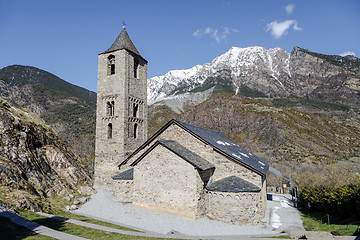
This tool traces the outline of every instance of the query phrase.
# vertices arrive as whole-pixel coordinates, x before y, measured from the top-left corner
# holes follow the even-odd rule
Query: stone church
[[[105,186],[111,190],[116,198],[121,202],[130,202],[135,206],[177,215],[194,219],[204,217],[233,224],[258,224],[264,216],[266,204],[266,176],[269,166],[266,162],[241,147],[232,141],[222,133],[199,127],[173,119],[156,132],[153,136],[147,139],[147,62],[140,54],[130,39],[125,28],[123,30],[109,49],[98,55],[98,78],[96,134],[95,169],[95,184]]]

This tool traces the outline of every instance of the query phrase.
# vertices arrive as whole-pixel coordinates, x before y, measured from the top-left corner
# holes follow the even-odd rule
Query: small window
[[[113,62],[111,65],[111,75],[114,75],[115,73],[115,65]]]
[[[136,122],[134,125],[134,139],[138,138],[137,137],[138,125]]]
[[[114,116],[114,104],[115,104],[113,100],[111,103],[111,116]]]
[[[106,115],[109,116],[114,116],[114,101],[110,102],[112,103],[108,102],[107,101],[106,108]]]
[[[134,59],[134,65],[133,74],[134,78],[137,78],[138,72],[137,74],[138,70],[139,62],[137,59]]]
[[[138,117],[138,105],[139,104],[135,103],[133,105],[133,117]]]
[[[108,127],[107,138],[110,139],[112,139],[112,124],[110,123],[109,122]]]
[[[107,116],[111,116],[112,107],[110,102],[107,102],[106,105],[106,114]]]
[[[115,73],[115,56],[111,55],[108,58],[108,75],[114,75]]]

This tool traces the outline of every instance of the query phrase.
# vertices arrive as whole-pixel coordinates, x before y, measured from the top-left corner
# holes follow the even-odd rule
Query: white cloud
[[[239,30],[232,28],[230,28],[231,31],[235,33],[241,32]]]
[[[287,13],[287,14],[291,14],[293,12],[295,8],[295,4],[290,4],[286,6],[285,9]]]
[[[211,28],[212,27],[207,27],[204,29],[199,29],[194,32],[193,33],[192,35],[197,38],[200,38],[207,35],[213,38],[217,43],[226,42],[227,40],[228,35],[232,33],[238,33],[239,31],[239,30],[229,27],[223,27],[219,29]]]
[[[301,31],[302,29],[303,28],[298,26],[296,20],[295,23],[293,25],[293,29],[296,31]]]
[[[267,25],[265,28],[265,32],[271,31],[271,35],[276,39],[278,39],[282,37],[284,35],[286,35],[289,28],[293,27],[293,30],[297,31],[301,31],[302,29],[303,28],[299,27],[296,20],[286,20],[282,22],[274,21],[268,24]]]
[[[200,30],[196,30],[198,31],[195,31],[192,35],[197,38],[200,38],[201,37],[201,33]]]
[[[353,51],[346,51],[346,52],[339,54],[339,56],[343,56],[343,57],[348,55],[355,56],[355,52]]]

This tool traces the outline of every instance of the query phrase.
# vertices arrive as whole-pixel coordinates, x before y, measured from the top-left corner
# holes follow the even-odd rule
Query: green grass
[[[329,226],[327,222],[327,218],[325,217],[324,216],[322,223],[320,218],[326,214],[315,213],[311,214],[305,213],[302,214],[303,225],[306,231],[320,231],[329,232]],[[339,223],[333,224],[331,222],[337,222],[333,219],[330,219],[330,227],[330,231],[334,231],[338,232],[341,236],[345,236],[349,234],[350,235],[356,234],[356,232],[359,236],[359,232],[357,230],[358,225],[349,225],[347,230],[347,226],[348,225]],[[351,222],[351,220],[350,220],[346,222]]]
[[[110,223],[79,215],[63,210],[68,203],[68,202],[63,201],[65,200],[61,197],[52,197],[48,199],[50,203],[51,207],[44,212],[57,216],[76,220],[80,221],[99,225],[103,226],[117,229],[127,231],[142,232],[136,230]],[[19,210],[19,214],[23,217],[28,219],[31,220],[30,218],[36,218],[41,217],[41,216],[31,211],[27,210]],[[83,197],[83,195],[76,195],[77,199],[79,197]]]
[[[52,229],[73,235],[90,239],[102,240],[103,239],[110,240],[114,239],[135,240],[135,239],[140,240],[150,240],[163,239],[161,238],[143,237],[137,236],[127,235],[116,233],[108,232],[90,228],[77,225],[49,218],[44,217],[30,211],[21,211],[20,216],[37,223],[48,227]]]
[[[62,210],[56,210],[54,211],[53,212],[53,216],[54,215],[66,218],[77,220],[84,222],[95,224],[108,227],[122,230],[127,231],[142,232],[136,230],[124,227],[114,224],[106,222],[105,222],[91,218],[88,217],[75,214]]]

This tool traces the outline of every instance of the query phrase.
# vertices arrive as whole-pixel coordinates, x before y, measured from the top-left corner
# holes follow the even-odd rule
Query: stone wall
[[[198,171],[200,178],[196,179],[198,180],[197,187],[198,185],[198,189],[197,191],[199,194],[199,196],[197,204],[197,217],[205,217],[208,205],[208,200],[206,191],[204,187],[207,183],[213,173],[213,170],[215,169],[209,169],[205,171]]]
[[[135,167],[134,177],[135,181],[134,201],[134,205],[157,211],[161,211],[177,215],[195,218],[207,216],[211,219],[217,220],[233,224],[257,224],[264,217],[266,205],[266,179],[248,168],[225,157],[218,152],[214,151],[212,147],[197,139],[177,125],[174,124],[170,126],[149,145],[149,147],[158,140],[174,140],[205,159],[215,166],[215,170],[211,169],[203,172],[195,170],[191,165],[168,150],[160,145],[155,148],[140,162]],[[233,175],[239,177],[252,183],[261,188],[261,192],[243,192],[239,193],[207,191],[204,188],[208,181],[210,182],[219,180]],[[132,158],[132,162],[136,159],[149,148],[146,148]],[[130,163],[122,167],[124,170]]]
[[[95,158],[95,184],[101,183],[102,184],[106,183],[111,184],[111,174],[113,174],[119,161],[124,158],[124,133],[122,130],[124,127],[125,111],[123,102],[125,97],[125,84],[126,52],[124,49],[107,54],[102,54],[98,55],[98,75],[97,98],[96,131]],[[115,74],[110,75],[108,69],[108,57],[111,55],[115,57]],[[107,112],[107,102],[114,102],[114,109],[113,114],[109,115]],[[112,124],[112,138],[108,139],[108,124]]]
[[[214,151],[212,147],[199,140],[183,129],[175,124],[170,126],[149,145],[150,146],[158,140],[172,140],[176,141],[205,159],[211,163],[216,167],[215,171],[213,175],[210,179],[210,181],[216,181],[226,177],[234,175],[242,178],[252,183],[261,188],[263,187],[263,181],[262,177],[258,174],[245,167],[240,164],[226,158],[220,154]],[[136,160],[146,149],[144,149],[132,158],[132,161]]]
[[[128,154],[144,143],[147,137],[147,62],[140,57],[124,49],[113,51],[114,52],[98,54],[98,77],[97,100],[96,129],[95,160],[95,184],[112,184],[111,179],[117,169],[118,164],[122,162]],[[115,73],[111,74],[109,59],[110,55],[114,59],[115,67]],[[135,60],[139,62],[136,77],[134,75],[134,64]],[[108,107],[109,103],[113,105],[113,109],[109,115]],[[137,108],[138,114],[133,113],[134,104],[138,104]],[[108,133],[110,128],[111,123],[112,133],[110,139]]]
[[[237,225],[255,224],[259,223],[263,217],[263,211],[262,207],[260,203],[260,193],[255,193],[245,192],[239,193],[223,192],[219,192],[209,191],[207,194],[208,205],[207,206],[207,216],[211,219]]]
[[[260,196],[259,203],[260,203],[259,208],[261,213],[264,218],[265,215],[266,208],[267,194],[267,190],[266,188],[267,184],[267,180],[263,178],[262,187],[260,192]]]
[[[153,210],[160,211],[191,218],[195,218],[203,214],[198,211],[198,200],[203,189],[202,181],[198,172],[192,165],[163,146],[158,145],[143,159],[135,166],[134,170],[135,188],[133,205],[146,208]]]
[[[126,95],[125,106],[127,109],[127,120],[126,118],[127,125],[124,130],[126,135],[125,142],[125,155],[128,155],[134,151],[142,144],[147,140],[147,129],[148,125],[147,120],[148,111],[147,100],[147,62],[135,54],[128,52],[127,59],[126,58],[127,63],[126,80],[127,78]],[[133,105],[134,103],[138,104],[138,114],[134,118],[133,109]],[[138,65],[136,77],[134,75],[134,65],[135,61],[138,61]],[[134,136],[135,125],[137,125],[136,132],[137,130],[136,139]]]
[[[113,180],[114,184],[113,188],[111,190],[116,200],[123,203],[128,203],[133,201],[134,184],[134,180]]]

